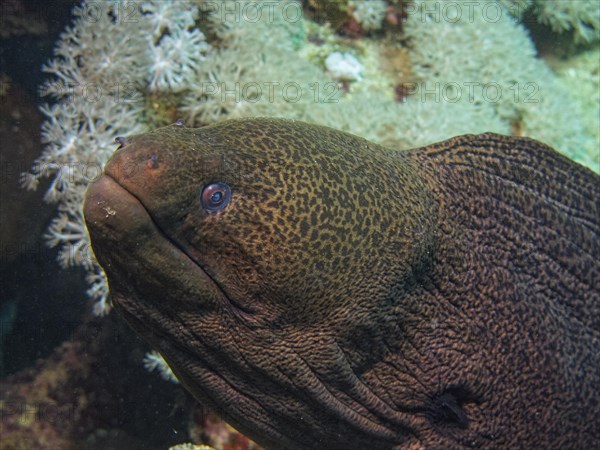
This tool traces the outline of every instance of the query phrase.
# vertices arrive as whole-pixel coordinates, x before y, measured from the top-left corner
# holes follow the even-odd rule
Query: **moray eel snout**
[[[107,276],[112,304],[139,334],[160,352],[184,386],[200,401],[218,411],[227,421],[268,449],[354,449],[592,447],[600,425],[599,404],[600,254],[599,177],[534,140],[490,134],[462,136],[426,147],[399,152],[326,127],[279,119],[242,119],[193,130],[178,124],[121,140],[102,177],[87,189],[84,212],[94,252]]]

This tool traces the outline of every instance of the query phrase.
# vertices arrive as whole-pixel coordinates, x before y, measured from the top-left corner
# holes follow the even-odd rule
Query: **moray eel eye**
[[[205,186],[202,191],[201,198],[203,208],[208,211],[217,211],[223,209],[228,205],[231,198],[231,191],[228,185],[221,183],[212,183]]]

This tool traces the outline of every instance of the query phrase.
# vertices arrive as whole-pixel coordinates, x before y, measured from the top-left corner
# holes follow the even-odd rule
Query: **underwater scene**
[[[353,450],[481,448],[592,449],[600,442],[600,5],[596,0],[4,0],[0,6],[0,450]]]

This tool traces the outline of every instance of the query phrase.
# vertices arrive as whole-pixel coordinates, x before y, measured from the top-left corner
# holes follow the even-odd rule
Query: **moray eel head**
[[[433,229],[430,200],[422,182],[405,166],[395,163],[388,151],[366,141],[330,129],[298,123],[264,119],[236,121],[196,130],[175,125],[124,140],[106,166],[104,175],[88,189],[84,213],[97,258],[107,273],[112,303],[138,331],[159,349],[184,384],[197,396],[223,413],[233,424],[262,443],[301,448],[343,443],[345,434],[352,429],[352,448],[368,442],[392,442],[397,434],[411,436],[411,421],[360,382],[359,377],[375,359],[390,351],[386,333],[399,334],[406,323],[387,314],[391,307],[408,320],[416,312],[398,302],[396,293],[415,283],[415,269],[427,264]],[[395,417],[393,427],[385,416],[389,411]],[[317,425],[323,430],[321,437],[312,431]]]

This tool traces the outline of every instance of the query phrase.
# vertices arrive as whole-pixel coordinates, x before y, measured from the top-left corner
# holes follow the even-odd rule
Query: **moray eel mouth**
[[[119,176],[114,174],[109,163],[103,175],[90,185],[87,192],[84,207],[84,214],[89,232],[93,237],[93,247],[97,258],[104,267],[119,267],[120,275],[109,279],[110,297],[112,304],[128,316],[140,317],[140,308],[148,309],[156,307],[162,311],[166,306],[148,304],[156,295],[141,296],[135,292],[140,286],[147,285],[152,286],[146,291],[170,289],[181,292],[181,296],[189,295],[202,300],[196,303],[208,308],[214,308],[229,301],[224,289],[207,272],[198,261],[167,235],[156,222],[142,201],[119,181]],[[146,272],[146,276],[139,277],[142,272]],[[148,315],[150,311],[146,311],[142,317]],[[186,294],[184,290],[191,291]]]
[[[228,381],[231,371],[231,365],[213,357],[210,348],[215,344],[202,339],[201,330],[185,326],[185,318],[194,315],[199,321],[204,318],[217,323],[221,330],[229,329],[221,321],[231,309],[226,295],[219,285],[201,266],[198,262],[163,232],[141,200],[118,181],[118,175],[111,174],[110,161],[103,175],[89,186],[84,205],[84,214],[97,259],[105,269],[110,271],[109,282],[111,304],[139,334],[146,338],[163,355],[181,382],[188,387],[193,386],[209,405],[216,409],[227,399],[236,398],[245,403],[253,403],[253,399]],[[181,367],[186,361],[194,364],[197,378],[205,381],[206,387],[189,377]],[[235,419],[230,417],[229,421],[235,424]],[[178,303],[171,302],[173,298],[178,299]]]

